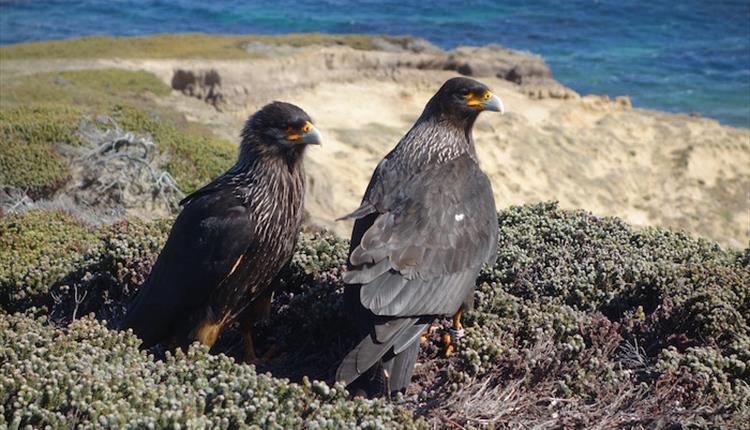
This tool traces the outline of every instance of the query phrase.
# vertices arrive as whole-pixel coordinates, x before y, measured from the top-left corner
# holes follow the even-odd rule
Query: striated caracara
[[[476,278],[483,264],[494,261],[497,244],[497,216],[490,181],[479,167],[472,134],[474,122],[483,110],[503,112],[502,102],[484,84],[468,78],[453,78],[446,82],[427,104],[421,116],[397,145],[377,166],[359,208],[344,218],[356,220],[353,228],[344,293],[345,307],[363,338],[343,360],[338,369],[336,379],[347,384],[351,392],[368,396],[385,395],[404,390],[410,381],[419,348],[420,336],[437,316],[455,315],[454,324],[459,328],[459,308],[472,297]]]
[[[292,256],[298,232],[303,218],[304,180],[302,160],[307,144],[320,144],[318,133],[309,116],[296,105],[274,101],[249,117],[243,130],[238,160],[232,168],[182,201],[184,208],[175,221],[167,241],[146,281],[126,314],[122,326],[131,329],[143,340],[142,347],[147,348],[159,343],[182,346],[197,340],[209,346],[214,345],[222,329],[238,320],[243,333],[245,360],[251,362],[256,360],[250,329],[253,322],[268,312],[277,274]]]

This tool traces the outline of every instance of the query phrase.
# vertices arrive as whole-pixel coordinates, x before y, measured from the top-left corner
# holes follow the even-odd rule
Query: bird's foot
[[[422,334],[420,337],[420,343],[422,344],[426,343],[431,335],[437,330],[437,326],[433,324],[431,324]]]
[[[446,357],[451,357],[455,352],[455,346],[454,346],[457,341],[465,336],[465,332],[462,326],[458,328],[450,328],[447,332],[443,333],[442,339],[443,347],[443,355]]]

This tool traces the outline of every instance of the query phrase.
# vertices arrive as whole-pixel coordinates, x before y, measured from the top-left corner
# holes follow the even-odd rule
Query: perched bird
[[[481,83],[467,78],[454,78],[445,82],[427,104],[421,116],[396,146],[377,166],[359,208],[341,219],[355,219],[345,280],[344,305],[363,338],[343,360],[337,371],[336,379],[347,384],[353,393],[367,396],[388,395],[405,389],[410,381],[419,348],[420,336],[436,317],[457,314],[459,308],[473,296],[474,284],[482,265],[495,259],[497,243],[497,216],[490,181],[479,167],[472,134],[473,125],[481,111],[503,111],[502,101]]]
[[[245,361],[256,361],[250,329],[254,321],[268,314],[277,274],[292,256],[303,215],[304,180],[302,159],[307,145],[320,143],[320,136],[311,119],[302,109],[289,103],[272,102],[248,118],[243,130],[238,160],[228,171],[183,200],[184,208],[176,219],[169,236],[151,272],[125,316],[122,326],[133,330],[142,340],[142,347],[147,348],[163,342],[173,345],[184,346],[195,340],[212,347],[223,328],[239,320],[243,336]]]

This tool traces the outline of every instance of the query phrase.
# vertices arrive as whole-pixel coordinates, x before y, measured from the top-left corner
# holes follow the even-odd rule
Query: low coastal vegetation
[[[19,44],[0,48],[0,60],[45,58],[50,59],[117,58],[179,59],[184,58],[223,59],[244,59],[254,57],[262,54],[246,50],[247,45],[253,43],[299,47],[314,45],[340,45],[362,50],[372,50],[378,47],[373,41],[373,36],[365,35],[339,35],[316,33],[295,33],[276,36],[250,35],[235,36],[227,35],[211,35],[199,33],[185,33],[183,34],[163,34],[138,37],[92,36],[60,41],[47,41]],[[401,45],[414,38],[406,36],[381,35],[377,37],[391,44]]]
[[[341,277],[348,243],[326,232],[302,232],[298,251],[284,274],[284,292],[275,300],[273,317],[259,332],[261,349],[283,338],[283,356],[264,367],[272,375],[258,375],[253,367],[234,363],[231,335],[213,354],[195,345],[186,353],[138,352],[136,337],[107,328],[118,320],[126,301],[138,290],[166,236],[170,222],[127,221],[96,227],[84,225],[64,213],[38,210],[1,219],[2,250],[0,272],[3,380],[0,417],[8,424],[35,425],[71,423],[117,427],[124,422],[201,428],[211,423],[232,429],[247,424],[301,427],[304,420],[328,429],[347,425],[412,427],[447,419],[462,425],[534,425],[552,421],[576,427],[605,422],[614,427],[668,427],[675,424],[704,428],[737,426],[750,409],[750,290],[750,255],[663,229],[635,230],[615,218],[600,218],[583,211],[564,211],[549,203],[507,209],[499,213],[500,259],[479,278],[475,309],[466,316],[466,336],[459,341],[457,355],[446,359],[440,355],[439,334],[433,334],[424,347],[411,391],[393,403],[346,400],[341,387],[331,385],[331,360],[355,339],[342,328]]]
[[[169,156],[164,169],[175,178],[182,192],[190,192],[227,169],[233,163],[236,156],[236,146],[225,140],[215,138],[205,127],[185,121],[178,113],[166,107],[159,106],[147,95],[164,96],[172,90],[154,75],[143,71],[129,71],[117,69],[75,71],[42,73],[21,77],[3,87],[3,96],[0,105],[0,167],[0,183],[23,189],[34,198],[48,197],[63,185],[69,177],[68,163],[60,153],[60,145],[84,145],[78,130],[82,121],[104,115],[110,117],[124,129],[132,133],[151,136],[160,152]]]

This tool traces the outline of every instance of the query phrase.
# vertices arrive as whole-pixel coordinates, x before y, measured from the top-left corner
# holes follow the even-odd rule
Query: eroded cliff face
[[[206,124],[216,135],[235,141],[245,118],[271,100],[284,100],[300,105],[311,114],[324,134],[324,145],[309,151],[307,161],[309,222],[347,237],[350,225],[332,221],[356,207],[376,164],[411,126],[432,94],[445,80],[463,71],[488,84],[505,102],[506,115],[482,114],[475,128],[475,140],[483,168],[491,178],[498,207],[556,199],[564,208],[584,208],[597,214],[618,216],[636,225],[657,225],[678,228],[737,247],[747,246],[750,236],[750,130],[723,126],[714,120],[631,108],[627,96],[612,100],[597,96],[582,96],[556,82],[540,57],[496,47],[460,48],[449,53],[423,43],[378,46],[379,50],[359,50],[344,46],[316,46],[296,47],[251,43],[244,47],[252,56],[241,60],[157,59],[37,61],[20,61],[3,67],[28,72],[45,68],[81,69],[114,67],[151,72],[170,85],[178,74],[191,74],[197,78],[188,91],[182,88],[156,102],[177,109],[190,120]],[[203,85],[202,77],[211,75],[210,83]]]
[[[740,248],[749,242],[750,131],[722,126],[713,120],[631,108],[628,98],[613,100],[596,96],[581,97],[543,73],[544,67],[539,57],[494,48],[459,50],[462,59],[482,65],[470,67],[470,71],[493,89],[505,102],[506,115],[482,114],[476,126],[475,138],[482,165],[492,180],[498,207],[555,199],[565,208],[585,208],[601,215],[616,215],[636,225],[659,225],[681,228]],[[270,100],[283,99],[306,107],[325,134],[324,146],[310,151],[307,166],[309,190],[307,204],[311,223],[332,229],[345,237],[351,227],[331,221],[357,206],[375,165],[410,127],[433,92],[456,71],[443,69],[457,62],[458,54],[364,51],[343,47],[286,49],[272,58],[238,62],[204,62],[192,60],[178,63],[136,62],[127,66],[148,68],[169,81],[172,67],[198,70],[213,68],[221,74],[225,103],[220,112],[207,105],[176,94],[167,99],[190,117],[214,125],[217,132],[231,138],[245,117]],[[529,69],[530,75],[518,79],[510,70]]]

